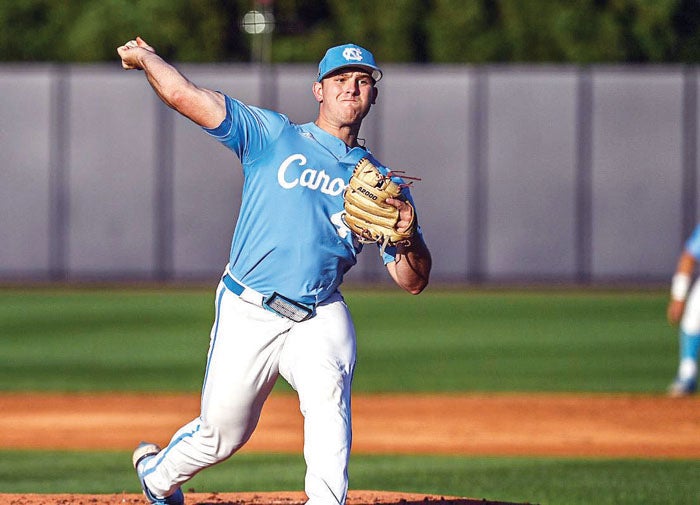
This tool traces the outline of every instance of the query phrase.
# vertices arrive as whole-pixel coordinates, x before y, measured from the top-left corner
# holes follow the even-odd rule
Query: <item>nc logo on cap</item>
[[[353,47],[345,48],[342,54],[345,59],[349,61],[362,61],[363,57],[362,58],[362,53],[360,49]]]
[[[355,44],[344,44],[344,45],[332,47],[327,50],[325,55],[319,64],[317,82],[319,82],[332,72],[344,67],[360,67],[371,73],[372,77],[375,81],[379,81],[382,76],[382,72],[377,65],[371,52]]]

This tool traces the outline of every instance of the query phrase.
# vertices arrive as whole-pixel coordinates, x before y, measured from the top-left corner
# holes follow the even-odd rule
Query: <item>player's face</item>
[[[344,69],[337,73],[332,74],[321,82],[318,88],[317,97],[320,101],[323,114],[329,118],[333,118],[340,125],[350,125],[359,124],[369,111],[376,97],[376,89],[371,75],[364,70]]]

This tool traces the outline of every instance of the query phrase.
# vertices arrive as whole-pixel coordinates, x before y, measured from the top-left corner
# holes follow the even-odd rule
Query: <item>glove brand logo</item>
[[[329,175],[323,170],[318,170],[311,168],[307,168],[302,171],[298,177],[288,180],[286,177],[291,165],[295,163],[300,167],[306,165],[307,159],[303,154],[293,154],[286,158],[280,165],[277,174],[277,179],[280,186],[285,189],[292,189],[298,185],[316,191],[333,196],[337,196],[341,194],[347,185],[344,180],[340,178],[331,179]]]
[[[356,48],[346,48],[343,52],[343,56],[346,60],[351,61],[362,61],[362,58],[363,59],[361,50],[360,50]]]
[[[377,200],[378,198],[378,196],[372,193],[368,190],[367,189],[362,187],[358,187],[356,190],[359,192],[363,193],[365,195],[369,198],[373,200]]]

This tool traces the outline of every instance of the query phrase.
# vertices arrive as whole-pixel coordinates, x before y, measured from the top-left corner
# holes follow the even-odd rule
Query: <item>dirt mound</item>
[[[463,498],[376,491],[350,491],[347,500],[347,505],[518,505],[513,503],[488,501],[480,499]],[[142,496],[130,494],[96,495],[64,494],[53,495],[31,494],[0,494],[0,504],[7,505],[114,505],[118,504],[147,505],[146,501]],[[307,499],[303,492],[269,492],[267,493],[185,493],[186,503],[190,505],[303,505]]]
[[[657,395],[508,394],[436,395],[354,395],[353,400],[353,454],[424,454],[651,457],[700,458],[700,397],[675,399]],[[164,445],[182,424],[198,415],[199,396],[195,394],[150,395],[146,394],[60,394],[0,393],[0,447],[7,449],[131,450],[141,439]],[[265,405],[258,428],[242,452],[278,452],[301,453],[303,445],[302,418],[295,395],[271,395]]]

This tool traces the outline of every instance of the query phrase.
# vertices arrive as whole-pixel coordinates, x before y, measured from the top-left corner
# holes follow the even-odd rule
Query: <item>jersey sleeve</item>
[[[289,121],[283,114],[249,105],[225,95],[226,103],[226,116],[220,125],[214,128],[203,128],[207,133],[236,153],[240,160],[244,163],[258,158],[269,143],[277,138],[282,130]]]
[[[696,259],[700,259],[700,224],[698,224],[688,239],[685,244],[685,250],[689,253]]]

